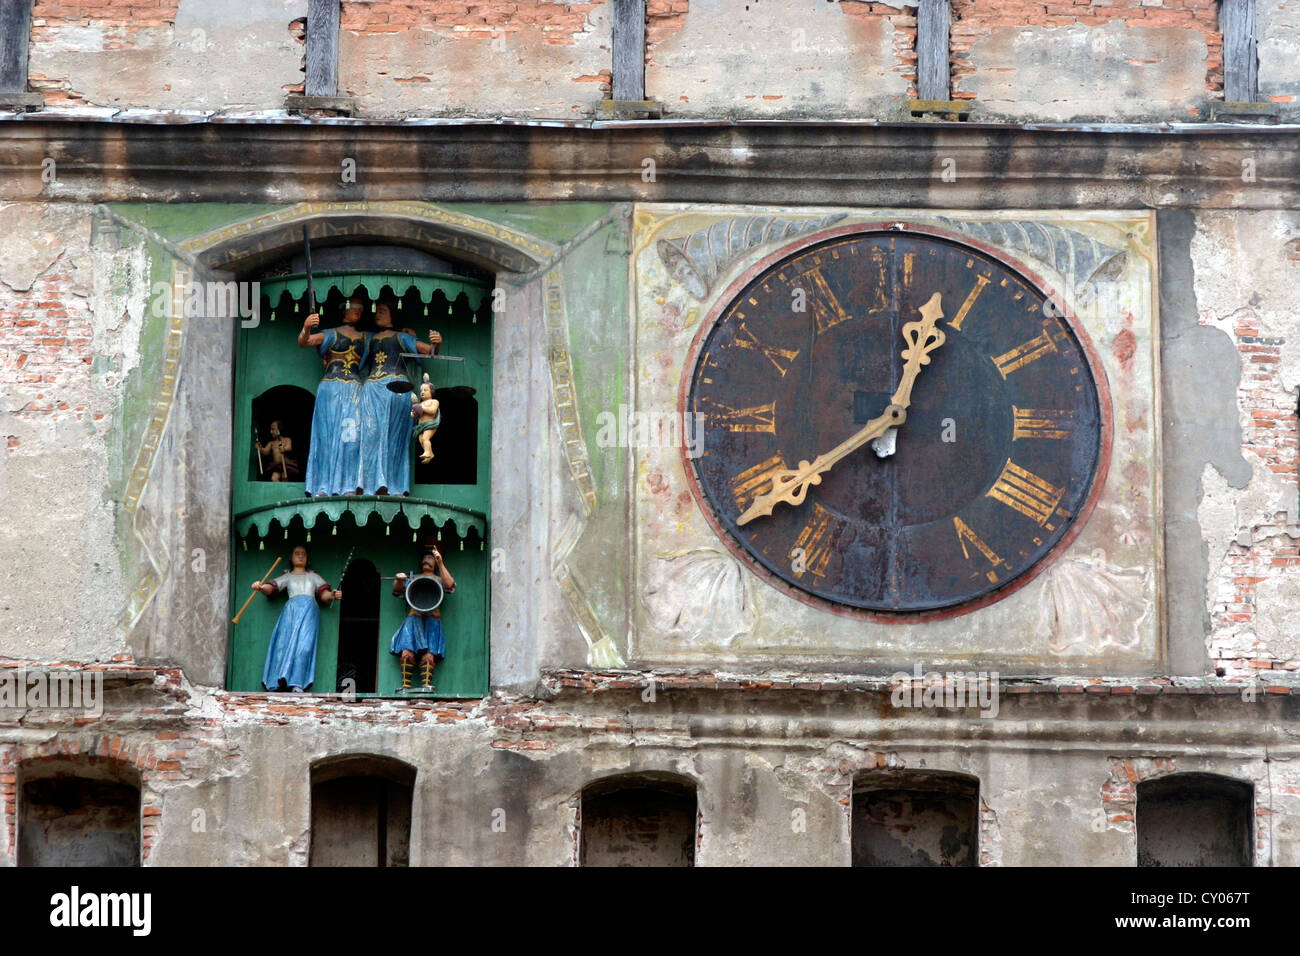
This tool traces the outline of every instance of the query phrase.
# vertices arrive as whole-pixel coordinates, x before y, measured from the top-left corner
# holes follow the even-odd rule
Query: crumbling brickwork
[[[610,94],[610,28],[608,3],[505,2],[467,3],[366,2],[353,0],[343,3],[340,46],[340,91],[357,98],[368,114],[515,115],[577,116],[594,114],[597,102]]]
[[[1042,3],[1029,0],[952,0],[951,54],[954,99],[975,99],[984,112],[1009,118],[1033,115],[1042,119],[1192,119],[1203,114],[1201,100],[1223,98],[1222,40],[1216,0],[1172,0],[1156,5],[1143,0],[1116,0],[1110,3]]]
[[[61,0],[34,0],[30,45],[35,49],[65,50],[94,49],[113,51],[154,49],[170,40],[179,2],[141,3],[128,0],[99,0],[89,3],[65,2]],[[28,78],[31,89],[44,95],[48,105],[76,105],[86,102],[85,93],[73,88],[70,76],[31,73]]]
[[[913,9],[855,0],[807,6],[797,19],[772,0],[659,1],[647,6],[647,95],[675,115],[794,116],[899,116],[904,99],[915,96],[916,76],[915,49],[916,23]]]
[[[539,32],[544,42],[555,45],[574,45],[576,36],[586,31],[588,16],[605,2],[569,3],[540,0],[474,2],[470,3],[453,0],[434,0],[430,2],[376,2],[372,0],[345,0],[342,4],[341,29],[358,34],[393,34],[415,29],[428,29],[449,36],[467,39],[493,39],[528,31]]]

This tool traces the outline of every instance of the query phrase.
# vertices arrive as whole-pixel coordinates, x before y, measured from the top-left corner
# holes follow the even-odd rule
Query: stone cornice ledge
[[[63,113],[0,114],[0,200],[223,202],[269,202],[419,199],[431,201],[655,201],[987,209],[1040,208],[1300,208],[1300,127],[1225,124],[1028,126],[947,123],[651,121],[612,122],[305,119],[294,117],[105,110]],[[341,173],[354,163],[355,181]]]

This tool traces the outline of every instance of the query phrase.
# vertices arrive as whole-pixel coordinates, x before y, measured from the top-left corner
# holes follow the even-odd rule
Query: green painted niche
[[[309,567],[345,593],[343,600],[321,611],[313,693],[339,693],[343,676],[353,676],[358,696],[394,696],[401,680],[397,659],[388,652],[390,640],[409,610],[403,598],[391,595],[392,574],[417,570],[422,542],[435,535],[458,587],[442,604],[447,651],[434,676],[435,697],[483,697],[489,690],[488,620],[490,569],[489,527],[492,381],[491,282],[463,276],[350,270],[312,275],[322,330],[338,326],[347,297],[360,297],[366,305],[360,330],[373,331],[374,301],[380,295],[395,297],[394,326],[411,329],[422,342],[431,328],[443,334],[442,354],[464,360],[421,362],[419,372],[428,371],[442,405],[442,423],[434,440],[434,461],[424,466],[414,461],[410,497],[378,495],[308,498],[303,481],[310,441],[311,415],[323,367],[317,349],[297,347],[297,335],[309,311],[306,276],[277,276],[260,282],[262,296],[257,322],[243,321],[236,331],[232,479],[232,618],[277,557],[282,558],[274,577],[288,570],[292,546],[301,542],[309,547]],[[231,624],[227,688],[258,693],[270,637],[286,598],[256,596],[238,624]],[[292,438],[300,469],[295,480],[272,481],[253,444],[269,440],[271,420],[280,420],[282,432]]]

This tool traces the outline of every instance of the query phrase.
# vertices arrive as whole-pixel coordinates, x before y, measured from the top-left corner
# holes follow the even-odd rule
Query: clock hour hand
[[[920,309],[922,320],[905,323],[902,332],[907,344],[901,353],[904,363],[902,378],[889,406],[883,413],[829,452],[819,456],[813,462],[803,461],[795,469],[778,469],[773,473],[770,491],[755,498],[748,509],[736,521],[741,526],[757,517],[770,515],[777,504],[784,502],[794,506],[802,504],[810,487],[821,482],[823,474],[840,460],[864,444],[880,438],[906,421],[906,410],[910,404],[912,388],[922,366],[929,364],[931,353],[945,342],[947,336],[935,325],[943,315],[940,293],[935,293]]]

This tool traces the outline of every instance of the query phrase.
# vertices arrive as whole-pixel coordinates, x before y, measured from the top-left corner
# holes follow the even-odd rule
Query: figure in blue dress
[[[254,582],[252,587],[270,598],[281,592],[288,593],[288,600],[280,614],[272,634],[262,677],[262,686],[269,691],[303,691],[311,686],[314,680],[320,607],[328,607],[342,598],[342,590],[335,590],[319,575],[308,569],[308,551],[301,545],[293,548],[290,571],[267,583]]]
[[[405,361],[401,353],[437,354],[442,338],[438,332],[430,330],[428,343],[420,342],[413,335],[395,330],[389,305],[382,302],[376,306],[375,320],[379,331],[370,336],[368,374],[361,390],[361,429],[362,487],[366,494],[409,495],[411,475],[411,440],[413,424],[410,413],[410,405],[404,392],[390,389],[389,383],[406,383]]]
[[[410,690],[413,671],[417,660],[422,668],[422,692],[433,691],[432,680],[435,667],[445,657],[445,640],[441,619],[441,607],[424,614],[412,608],[392,638],[389,652],[399,657],[402,678],[401,693]],[[437,546],[431,546],[422,553],[420,575],[400,573],[395,576],[392,594],[404,598],[409,577],[418,576],[439,578],[446,594],[455,591],[455,581],[447,569]]]
[[[319,496],[361,493],[362,484],[361,369],[367,357],[369,337],[355,327],[363,310],[358,300],[349,300],[342,325],[319,333],[320,314],[313,313],[307,317],[298,336],[298,346],[317,348],[323,358],[324,373],[315,398],[310,447],[305,478],[306,494]]]

